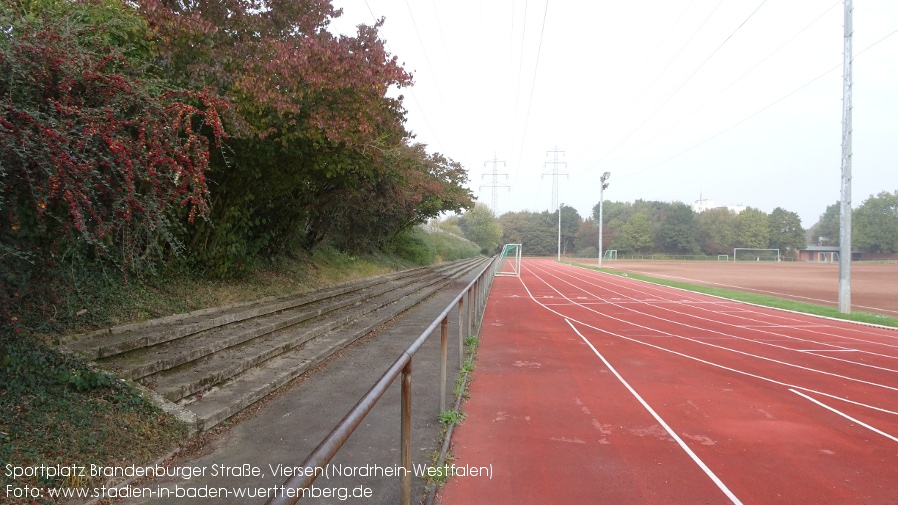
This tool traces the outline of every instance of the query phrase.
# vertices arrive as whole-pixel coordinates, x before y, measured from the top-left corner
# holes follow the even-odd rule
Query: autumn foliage
[[[173,259],[215,276],[234,275],[252,267],[257,260],[327,243],[347,251],[376,251],[403,230],[447,210],[459,210],[472,204],[461,165],[414,142],[404,127],[405,115],[401,96],[391,97],[387,90],[412,86],[411,77],[387,50],[378,33],[379,23],[360,27],[353,38],[329,33],[328,22],[339,14],[328,0],[222,0],[214,2],[171,0],[17,0],[0,7],[0,298],[0,317],[8,324],[28,299],[51,310],[60,281],[60,262],[76,259],[113,265],[125,273],[151,274]]]

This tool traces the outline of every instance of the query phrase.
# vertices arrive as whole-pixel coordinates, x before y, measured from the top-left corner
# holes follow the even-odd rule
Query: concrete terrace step
[[[376,329],[395,317],[408,310],[443,287],[449,280],[432,285],[423,292],[423,296],[412,298],[407,297],[393,305],[380,307],[367,317],[352,322],[336,331],[331,331],[306,343],[302,346],[278,356],[235,376],[226,383],[203,394],[201,398],[193,397],[184,402],[184,406],[197,415],[198,429],[203,430],[211,428],[269,394],[313,367],[334,353]]]
[[[186,396],[203,390],[210,386],[259,364],[273,357],[293,349],[311,340],[360,318],[367,317],[368,313],[376,309],[412,295],[429,286],[442,281],[445,277],[428,275],[418,281],[407,284],[397,289],[393,289],[366,301],[367,303],[348,309],[329,312],[327,316],[297,327],[265,334],[211,354],[201,359],[145,377],[141,382],[145,384],[155,384],[155,391],[171,401],[176,401]]]
[[[419,277],[407,277],[381,280],[378,284],[351,291],[335,296],[298,305],[288,311],[280,310],[230,324],[210,328],[189,335],[189,345],[171,341],[131,350],[98,361],[103,367],[116,372],[120,377],[136,380],[163,370],[167,370],[239,344],[322,317],[342,309],[348,309],[402,287],[418,278],[430,278],[440,275],[436,273],[426,273]]]
[[[482,257],[431,267],[418,268],[339,285],[317,292],[279,297],[203,310],[105,330],[70,338],[62,347],[78,352],[124,378],[138,381],[153,390],[150,394],[169,403],[166,409],[180,412],[180,416],[201,430],[210,428],[262,398],[322,361],[335,352],[411,308],[456,278],[470,272],[483,262]],[[186,406],[186,412],[175,403]]]
[[[62,343],[63,347],[93,360],[112,356],[143,347],[148,347],[219,327],[269,314],[285,311],[305,304],[317,302],[375,286],[381,283],[412,276],[427,272],[429,268],[425,267],[387,274],[360,281],[347,282],[319,291],[261,299],[256,301],[234,304],[223,307],[204,309],[147,321],[115,327],[85,334],[70,337]]]

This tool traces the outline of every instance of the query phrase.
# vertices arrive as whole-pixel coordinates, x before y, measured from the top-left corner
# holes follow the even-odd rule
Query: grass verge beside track
[[[768,307],[804,313],[836,319],[898,328],[898,319],[883,315],[865,312],[853,312],[849,314],[840,313],[836,308],[820,305],[729,289],[720,288],[656,278],[635,273],[618,271],[613,269],[595,267],[574,263],[566,263],[572,266],[640,280],[653,283],[733,300]]]

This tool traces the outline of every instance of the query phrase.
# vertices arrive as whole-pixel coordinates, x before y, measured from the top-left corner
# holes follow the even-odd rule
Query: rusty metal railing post
[[[301,464],[302,469],[313,470],[327,465],[374,406],[397,379],[401,377],[401,464],[404,470],[400,480],[402,505],[411,505],[412,468],[411,463],[411,412],[412,392],[411,388],[412,358],[436,329],[437,324],[441,324],[442,350],[442,375],[441,408],[445,408],[446,365],[448,342],[448,317],[456,302],[459,318],[460,359],[464,356],[464,342],[466,335],[475,335],[475,328],[480,324],[478,319],[484,307],[494,271],[495,256],[459,296],[449,304],[402,354],[308,456]],[[303,489],[310,488],[320,472],[310,471],[302,474],[296,474],[283,481],[284,488]],[[284,494],[270,497],[265,505],[295,505],[303,494],[291,495]],[[467,334],[463,332],[464,319],[467,319]],[[468,298],[466,312],[464,296]]]
[[[411,388],[412,370],[412,362],[411,357],[402,371],[401,378],[401,464],[405,469],[401,478],[401,505],[411,505],[411,500],[412,467],[411,464],[411,408],[412,392]]]
[[[467,291],[467,335],[473,335],[472,318],[473,298],[472,293],[474,288],[469,287]]]
[[[464,343],[465,339],[464,332],[464,297],[461,297],[458,302],[458,325],[459,353],[459,366],[461,370],[464,360]]]
[[[441,322],[441,357],[440,380],[440,412],[446,411],[446,392],[447,370],[448,340],[448,314]]]
[[[480,310],[480,304],[479,300],[480,298],[477,292],[477,287],[480,286],[480,280],[479,277],[471,288],[474,293],[474,303],[471,304],[471,309],[474,313],[474,319],[471,323],[471,333],[474,333],[474,329],[477,325],[477,311]]]

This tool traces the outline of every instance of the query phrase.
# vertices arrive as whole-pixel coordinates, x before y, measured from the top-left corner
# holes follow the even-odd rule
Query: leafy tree
[[[144,272],[182,248],[176,237],[181,222],[189,222],[208,213],[207,173],[211,147],[224,137],[218,114],[224,104],[209,94],[176,89],[145,76],[141,47],[132,47],[130,40],[140,40],[142,22],[124,2],[74,2],[45,0],[17,2],[0,6],[0,118],[0,309],[29,303],[52,304],[62,275],[54,268],[61,258],[109,261],[128,271]]]
[[[598,246],[598,226],[597,221],[591,218],[587,218],[581,222],[574,239],[574,251],[578,254],[583,254],[583,251],[591,249],[592,253],[596,251]],[[603,235],[603,243],[607,243],[610,237]]]
[[[898,190],[892,193],[882,192],[875,196],[869,197],[854,213],[852,217],[852,244],[854,248],[873,253],[889,254],[898,252]]]
[[[840,202],[839,201],[827,207],[825,211],[817,222],[811,228],[811,238],[814,243],[825,245],[837,246],[840,242]]]
[[[446,232],[456,235],[460,237],[464,237],[464,233],[460,226],[460,220],[459,216],[451,215],[442,220],[432,219],[431,222],[433,225]]]
[[[695,216],[692,208],[680,202],[671,204],[665,217],[659,228],[659,237],[666,252],[681,254],[696,254],[699,249],[696,234],[697,230]]]
[[[793,251],[801,249],[806,246],[805,231],[801,226],[800,218],[797,213],[787,211],[780,207],[776,207],[768,217],[769,233],[769,247],[779,249],[782,251]]]
[[[654,229],[649,217],[645,212],[639,212],[630,217],[623,225],[615,239],[614,244],[616,248],[624,252],[633,253],[646,253],[651,252],[654,247]]]
[[[510,212],[502,215],[499,219],[503,230],[502,243],[521,243],[525,254],[539,256],[554,256],[557,251],[557,214],[545,211],[541,213],[524,211],[520,212]]]
[[[706,254],[731,254],[736,244],[736,213],[726,208],[720,207],[701,212],[698,217],[698,238],[702,251]]]
[[[768,218],[767,214],[760,210],[748,207],[736,216],[737,230],[736,241],[737,247],[748,248],[769,248],[769,231]]]
[[[298,245],[309,249],[330,237],[342,247],[361,250],[377,244],[382,233],[391,233],[408,224],[408,204],[420,200],[422,207],[415,218],[434,215],[433,203],[447,211],[471,205],[455,163],[438,155],[423,156],[423,146],[409,145],[401,99],[386,96],[387,88],[410,86],[411,77],[386,50],[378,32],[381,21],[372,26],[361,25],[354,37],[336,37],[325,29],[332,18],[340,14],[327,0],[268,0],[261,9],[258,1],[183,2],[178,0],[148,0],[139,4],[153,32],[154,45],[160,65],[171,79],[197,87],[206,87],[218,93],[230,106],[224,118],[233,138],[214,160],[212,176],[216,183],[211,188],[211,220],[192,229],[190,241],[198,255],[195,259],[221,273],[240,270],[256,254],[274,255]],[[378,213],[378,205],[389,204],[374,229],[365,213]],[[430,188],[436,166],[443,177],[440,188]],[[412,188],[428,190],[432,197],[418,198]],[[392,205],[397,195],[407,199]],[[440,193],[453,195],[447,198],[434,197]],[[380,226],[384,219],[399,220]]]
[[[561,207],[561,242],[562,254],[566,254],[574,250],[574,244],[582,219],[578,212],[575,208],[568,206]],[[555,214],[556,220],[555,226],[557,234],[557,220],[558,214],[556,210]],[[557,243],[556,250],[557,252]]]
[[[490,208],[486,205],[482,203],[477,203],[474,207],[467,211],[459,220],[460,226],[464,232],[466,238],[478,244],[481,248],[481,252],[488,255],[492,255],[495,251],[501,240],[503,235],[503,229],[498,219]]]

